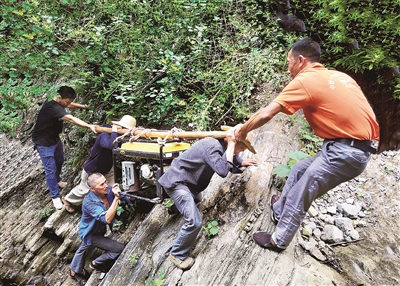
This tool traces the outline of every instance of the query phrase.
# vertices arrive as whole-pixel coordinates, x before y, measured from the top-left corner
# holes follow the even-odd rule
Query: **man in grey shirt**
[[[202,226],[202,217],[196,205],[201,199],[201,193],[208,185],[215,172],[222,177],[226,177],[229,172],[236,173],[241,173],[240,166],[250,166],[256,164],[256,159],[247,159],[243,160],[235,155],[244,150],[249,148],[254,154],[255,152],[248,141],[236,141],[232,129],[227,134],[226,138],[219,140],[214,138],[208,137],[198,141],[190,148],[172,162],[171,166],[159,180],[165,191],[174,201],[176,207],[180,213],[182,213],[186,222],[182,227],[179,233],[175,243],[171,250],[169,258],[178,268],[185,270],[190,269],[195,262],[194,258],[188,256],[190,250],[194,244],[196,238]]]

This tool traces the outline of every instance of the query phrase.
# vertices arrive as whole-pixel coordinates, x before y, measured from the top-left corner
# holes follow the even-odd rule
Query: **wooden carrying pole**
[[[198,139],[208,137],[212,137],[217,139],[221,139],[226,137],[227,131],[180,131],[173,134],[181,139]],[[168,131],[149,130],[143,129],[136,129],[131,136],[137,136],[145,138],[160,138],[164,139],[166,138],[171,139],[175,139],[172,133]],[[96,126],[96,132],[101,133],[105,132],[110,133],[112,132],[112,128]],[[122,135],[129,131],[128,129],[123,129],[118,129],[118,134]]]

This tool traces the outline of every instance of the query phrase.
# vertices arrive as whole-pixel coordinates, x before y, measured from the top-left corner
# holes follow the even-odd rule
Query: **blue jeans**
[[[325,140],[322,147],[322,151],[313,157],[302,160],[298,162],[293,166],[285,185],[281,197],[273,206],[273,210],[276,217],[279,221],[275,231],[272,236],[277,245],[283,248],[287,247],[292,240],[300,226],[307,212],[313,201],[341,183],[352,179],[362,173],[370,159],[370,153],[346,145],[338,142]]]
[[[115,241],[108,237],[104,237],[104,234],[92,235],[92,245],[85,244],[82,242],[75,254],[71,263],[70,268],[73,271],[77,273],[83,274],[84,267],[86,255],[93,251],[95,247],[102,249],[102,250],[107,251],[101,255],[94,260],[95,265],[101,265],[107,262],[112,261],[117,259],[124,249],[124,245],[116,241]]]
[[[60,177],[62,167],[64,160],[63,144],[62,144],[61,139],[56,145],[50,146],[41,146],[37,145],[35,146],[38,152],[45,170],[46,182],[48,187],[50,191],[50,197],[53,199],[60,198],[60,194],[58,184],[61,178]]]
[[[185,224],[181,228],[179,232],[178,236],[172,248],[170,253],[178,259],[183,260],[187,257],[190,250],[194,244],[197,236],[202,226],[202,217],[196,205],[201,199],[201,194],[194,195],[188,190],[183,187],[179,187],[173,190],[165,189],[166,193],[173,199],[176,206],[179,211],[183,216],[185,220]]]

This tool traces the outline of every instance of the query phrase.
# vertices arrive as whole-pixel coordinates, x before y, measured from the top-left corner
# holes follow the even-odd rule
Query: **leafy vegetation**
[[[212,220],[208,222],[207,222],[205,226],[203,226],[203,230],[204,230],[207,236],[207,238],[210,238],[218,234],[220,228],[219,224],[217,220]]]
[[[13,109],[28,107],[34,97],[40,96],[45,90],[53,94],[55,86],[42,84],[57,82],[73,86],[81,95],[81,99],[97,107],[99,113],[89,118],[93,121],[104,121],[128,113],[140,120],[145,126],[176,125],[191,126],[195,129],[214,128],[214,123],[233,123],[248,116],[248,100],[254,85],[279,78],[278,70],[282,60],[275,51],[285,52],[285,45],[271,41],[267,47],[259,36],[273,38],[279,32],[272,20],[268,28],[254,19],[254,13],[261,13],[255,2],[237,3],[230,1],[126,1],[43,1],[27,0],[23,1],[9,1],[1,11],[0,33],[2,53],[1,57],[2,97],[16,99],[14,105],[3,103],[4,113],[11,123],[2,127],[3,132],[15,125]],[[29,88],[16,89],[20,84],[34,88],[28,95]],[[25,100],[20,101],[14,92],[21,96],[25,93]],[[219,119],[225,114],[230,122]],[[290,36],[281,35],[289,42]]]
[[[166,273],[165,269],[160,269],[156,278],[153,279],[151,278],[148,279],[148,283],[152,286],[159,286],[164,285],[164,284],[166,280]]]
[[[120,220],[117,220],[117,218],[114,222],[113,226],[113,230],[115,231],[119,231],[121,227],[123,224],[124,223]]]
[[[394,96],[400,99],[400,81],[399,72],[400,62],[398,50],[400,31],[399,19],[400,0],[392,1],[387,0],[379,1],[369,0],[365,1],[355,0],[336,0],[332,1],[314,0],[291,0],[292,6],[296,6],[296,14],[306,22],[308,32],[321,43],[323,51],[323,61],[334,67],[347,71],[375,75],[380,84],[391,86]]]
[[[277,165],[274,169],[274,174],[275,174],[280,177],[284,177],[282,178],[288,177],[289,174],[293,165],[299,161],[304,159],[310,157],[310,155],[302,152],[300,151],[294,151],[286,153],[288,154],[285,155],[290,158],[287,165],[281,164]]]
[[[53,212],[53,210],[52,209],[48,209],[44,208],[44,209],[39,210],[37,214],[40,219],[43,220],[49,217],[50,217],[50,216]]]
[[[323,62],[329,66],[351,72],[375,74],[378,81],[387,85],[396,97],[400,98],[399,55],[397,48],[400,36],[399,19],[400,1],[320,0],[292,0],[289,12],[305,21],[307,32],[286,32],[279,27],[276,15],[275,1],[259,0],[232,1],[180,0],[152,1],[128,0],[115,1],[73,0],[7,0],[0,3],[0,117],[0,132],[13,132],[24,117],[27,109],[56,94],[55,90],[61,85],[71,85],[79,94],[77,101],[89,104],[91,112],[74,111],[79,118],[92,123],[105,123],[127,114],[133,115],[141,126],[158,128],[175,126],[188,130],[216,130],[221,124],[232,125],[243,121],[260,106],[250,98],[256,87],[262,83],[270,83],[278,92],[289,79],[283,74],[287,49],[294,41],[309,35],[322,45]],[[66,140],[73,144],[72,157],[82,156],[91,138],[86,131],[74,126],[67,126],[66,131],[70,134]]]
[[[132,253],[129,257],[128,260],[131,267],[135,264],[139,257],[140,256],[136,253]]]
[[[113,225],[113,230],[118,231],[120,230],[123,225],[127,226],[129,221],[131,217],[134,213],[135,209],[134,205],[123,200],[120,200],[116,211],[116,217],[119,219],[116,219]]]
[[[168,211],[169,207],[170,209],[174,203],[174,202],[171,198],[167,198],[165,201],[165,206]]]
[[[312,156],[316,154],[317,152],[321,150],[323,139],[316,135],[314,131],[312,129],[302,113],[297,113],[289,117],[290,124],[297,123],[300,127],[298,139],[300,141],[303,143],[303,147],[301,149],[302,152],[308,154]]]

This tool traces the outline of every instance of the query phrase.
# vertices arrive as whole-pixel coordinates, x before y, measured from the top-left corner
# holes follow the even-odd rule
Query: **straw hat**
[[[118,121],[112,121],[112,123],[120,126],[124,128],[131,129],[136,127],[136,119],[129,115],[125,115]]]

